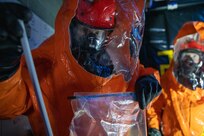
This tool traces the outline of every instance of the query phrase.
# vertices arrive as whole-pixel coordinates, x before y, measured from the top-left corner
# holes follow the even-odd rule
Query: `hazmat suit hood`
[[[139,52],[142,41],[143,30],[144,26],[144,1],[129,1],[119,0],[113,1],[115,7],[114,16],[115,22],[110,35],[109,36],[109,40],[106,46],[106,51],[108,54],[114,67],[111,74],[105,78],[94,74],[86,70],[83,66],[79,64],[78,60],[73,55],[71,48],[72,44],[71,39],[72,36],[70,32],[70,25],[72,21],[76,16],[76,12],[79,2],[86,2],[83,0],[76,1],[72,0],[65,0],[57,16],[55,26],[55,47],[53,47],[54,53],[54,63],[61,63],[61,65],[65,65],[69,64],[71,70],[66,72],[74,72],[68,74],[72,75],[76,75],[75,80],[80,80],[82,84],[87,85],[86,82],[89,81],[89,84],[97,84],[100,86],[104,84],[112,78],[116,78],[125,81],[125,82],[130,81],[138,64],[139,64],[138,59]],[[131,44],[132,41],[135,44]],[[101,2],[100,1],[95,2]]]
[[[175,42],[174,57],[174,62],[173,60],[174,65],[173,69],[173,73],[178,82],[190,89],[195,90],[197,86],[198,87],[200,88],[204,88],[204,60],[204,38],[203,33],[204,23],[202,22],[188,22],[181,28],[176,38]]]

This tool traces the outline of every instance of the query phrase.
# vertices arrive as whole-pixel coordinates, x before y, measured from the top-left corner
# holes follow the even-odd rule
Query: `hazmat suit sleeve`
[[[162,94],[155,98],[153,100],[149,105],[147,108],[148,120],[148,127],[153,128],[159,129],[159,123],[161,119],[160,120],[161,108],[163,105],[163,92]],[[139,66],[139,73],[138,78],[145,76],[152,75],[154,76],[156,80],[160,83],[160,76],[158,71],[152,68],[145,68],[141,63]]]
[[[44,128],[44,124],[42,119],[41,116],[36,97],[33,85],[32,84],[25,61],[25,57],[22,57],[20,66],[18,70],[13,76],[8,79],[4,81],[0,82],[0,117],[1,119],[12,118],[16,117],[16,116],[24,114],[28,116],[31,126],[34,132],[34,134],[41,135],[45,135]],[[53,83],[52,77],[48,73],[52,69],[52,65],[50,61],[48,60],[52,60],[51,55],[53,50],[49,50],[45,49],[47,45],[51,46],[53,42],[52,38],[50,38],[44,42],[41,47],[33,51],[32,53],[35,64],[35,66],[37,73],[39,82],[40,82],[42,93],[46,107],[47,112],[54,132],[55,132],[54,122],[55,118],[53,117],[54,109],[54,97],[52,87],[47,84],[49,83]]]
[[[154,101],[149,109],[147,109],[147,116],[148,124],[148,128],[154,128],[159,130],[160,129],[161,117],[162,112],[162,108],[164,105],[164,98],[165,100],[164,96],[163,91],[162,93],[158,98],[158,99]]]
[[[31,106],[30,96],[29,95],[26,88],[28,88],[27,87],[22,79],[21,74],[21,68],[19,68],[17,72],[10,78],[9,79],[2,82],[0,82],[0,89],[1,87],[0,96],[0,118],[4,118],[2,119],[8,118],[12,118],[18,115],[20,115],[26,112]]]
[[[147,122],[148,128],[154,128],[158,130],[160,130],[161,126],[159,125],[161,125],[162,117],[162,112],[163,112],[162,110],[165,106],[167,101],[165,100],[169,99],[167,97],[171,95],[167,93],[169,92],[167,92],[162,88],[166,88],[165,87],[163,82],[165,81],[164,78],[166,77],[161,77],[160,81],[161,79],[162,90],[161,94],[155,99],[154,100],[152,103],[151,108],[150,106],[147,110]]]

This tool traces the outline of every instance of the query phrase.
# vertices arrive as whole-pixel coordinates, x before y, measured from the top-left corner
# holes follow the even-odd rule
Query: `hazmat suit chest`
[[[66,0],[64,3],[58,14],[56,19],[55,30],[55,34],[41,45],[40,48],[36,49],[33,53],[35,63],[40,83],[45,101],[46,106],[53,130],[56,135],[62,136],[69,135],[69,127],[73,114],[71,104],[71,100],[68,99],[69,96],[73,96],[75,92],[85,92],[110,93],[119,92],[134,91],[135,82],[139,75],[145,74],[143,66],[138,65],[135,71],[136,71],[131,81],[127,82],[124,79],[122,75],[116,75],[109,78],[103,78],[92,74],[88,72],[82,67],[77,62],[72,55],[70,47],[70,42],[69,27],[72,17],[75,15],[76,1],[70,1]],[[30,116],[32,127],[36,130],[36,134],[40,133],[39,127],[39,122],[36,121],[36,116]],[[37,103],[35,97],[32,99],[34,104]],[[23,73],[27,73],[26,67]],[[150,73],[153,71],[152,69],[146,73]],[[33,90],[29,91],[33,94]],[[29,79],[26,80],[30,83]],[[38,109],[37,105],[34,106]]]
[[[73,96],[75,92],[86,92],[109,93],[119,92],[134,91],[134,86],[136,81],[139,76],[156,73],[158,77],[158,74],[152,69],[144,69],[144,67],[138,64],[131,81],[126,82],[122,75],[114,75],[108,78],[99,77],[89,73],[82,68],[77,62],[72,55],[70,48],[70,42],[69,27],[71,20],[75,14],[77,2],[76,0],[65,0],[58,14],[56,19],[55,30],[55,34],[48,39],[38,48],[32,52],[38,77],[40,84],[44,101],[51,125],[55,136],[64,136],[69,135],[69,127],[73,114],[71,105],[71,101],[67,99],[69,96]],[[21,114],[27,114],[35,135],[45,135],[44,130],[43,121],[40,114],[36,97],[33,86],[30,79],[26,65],[24,57],[21,61],[21,66],[17,73],[11,78],[15,80],[15,83],[12,83],[12,88],[5,87],[11,85],[11,80],[6,81],[0,85],[1,88],[6,88],[5,92],[10,92],[6,94],[2,93],[0,98],[7,98],[5,99],[0,99],[6,104],[0,104],[3,110],[0,114],[2,118],[7,117],[14,117]],[[20,96],[22,100],[18,107],[12,107],[13,103],[10,99],[16,99],[16,94],[13,93],[16,93]],[[14,108],[16,112],[14,114]]]
[[[200,136],[204,134],[204,91],[200,89],[196,89],[195,91],[190,90],[186,88],[177,82],[173,74],[172,68],[170,68],[161,78],[161,83],[163,90],[164,96],[166,96],[166,105],[165,103],[162,119],[162,126],[163,134],[166,136],[196,136]]]
[[[73,96],[75,92],[101,93],[127,92],[127,90],[134,91],[131,88],[129,83],[124,81],[123,76],[114,76],[110,78],[102,78],[89,73],[84,70],[74,59],[67,58],[69,53],[65,51],[59,58],[52,58],[51,56],[47,56],[41,52],[46,52],[47,48],[41,48],[38,50],[34,51],[34,59],[37,72],[46,107],[52,127],[53,131],[54,131],[55,135],[63,136],[69,134],[69,127],[71,120],[73,116],[73,113],[71,105],[71,100],[67,97]],[[35,117],[40,117],[40,113],[38,107],[35,94],[30,80],[27,76],[28,72],[26,67],[24,67],[22,72],[25,76],[23,78],[28,86],[31,97],[35,110],[35,112],[31,114],[28,114],[32,127],[34,130],[35,134],[42,134],[39,129],[39,125],[43,123]],[[48,44],[50,39],[42,46],[47,47],[51,45],[53,44]]]

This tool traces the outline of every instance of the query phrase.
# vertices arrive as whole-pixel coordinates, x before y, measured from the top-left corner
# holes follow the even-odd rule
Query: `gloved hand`
[[[18,22],[18,18],[19,19],[23,20],[26,26],[32,16],[32,12],[28,8],[16,3],[0,2],[0,81],[6,80],[16,72],[19,66],[21,56],[23,51],[22,52],[22,47],[20,41],[21,36],[22,38],[23,30]]]
[[[135,86],[136,99],[139,103],[140,108],[142,109],[146,108],[146,107],[155,97],[159,95],[161,91],[161,87],[159,83],[156,78],[152,75],[147,75],[149,76],[144,76],[139,78],[136,83]]]
[[[153,128],[149,128],[148,131],[148,136],[162,136],[161,132],[157,129]]]

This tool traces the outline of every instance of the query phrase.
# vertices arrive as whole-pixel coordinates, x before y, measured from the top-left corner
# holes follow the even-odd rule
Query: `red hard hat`
[[[196,41],[189,41],[189,42],[182,45],[181,45],[180,49],[181,48],[180,50],[189,49],[197,49],[203,52],[204,52],[204,45],[200,44]]]
[[[79,0],[78,7],[76,13],[76,18],[80,21],[88,25],[93,27],[100,28],[109,29],[114,27],[115,21],[115,15],[116,5],[115,0],[92,0],[94,2],[91,2],[91,0],[83,0]]]

